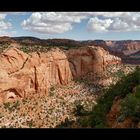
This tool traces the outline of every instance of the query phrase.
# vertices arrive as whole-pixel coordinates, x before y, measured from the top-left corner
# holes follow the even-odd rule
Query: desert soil
[[[74,113],[74,109],[75,109],[77,103],[79,103],[84,106],[84,108],[88,110],[89,111],[96,104],[96,100],[100,97],[102,91],[102,87],[98,85],[92,84],[94,83],[82,82],[72,81],[69,85],[58,87],[54,86],[56,87],[51,88],[49,93],[47,94],[49,95],[42,95],[41,93],[33,94],[35,95],[30,95],[26,98],[14,101],[0,105],[0,127],[3,128],[54,128],[64,122],[67,117],[70,121],[74,121],[77,119]],[[112,76],[113,74],[119,70],[123,70],[126,74],[133,71],[135,67],[136,66],[126,65],[127,66],[121,65],[117,65],[119,66],[112,66],[108,67],[107,71],[104,76],[110,79],[109,81],[115,83],[118,79],[118,77]],[[103,78],[101,77],[96,77],[96,79],[99,78]]]

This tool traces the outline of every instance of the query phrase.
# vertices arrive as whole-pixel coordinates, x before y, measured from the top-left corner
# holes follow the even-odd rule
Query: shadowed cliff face
[[[34,53],[27,54],[21,51],[14,47],[8,49],[3,52],[0,56],[0,101],[3,102],[13,99],[18,98],[22,98],[27,96],[30,94],[39,93],[37,94],[45,93],[47,94],[51,86],[60,85],[67,85],[72,79],[79,78],[84,75],[90,72],[96,73],[98,74],[102,73],[107,65],[113,63],[120,63],[121,59],[117,57],[111,55],[103,49],[99,47],[90,46],[88,47],[84,47],[77,49],[72,49],[68,51],[63,51],[57,48],[50,51],[46,53],[38,53],[34,52]]]

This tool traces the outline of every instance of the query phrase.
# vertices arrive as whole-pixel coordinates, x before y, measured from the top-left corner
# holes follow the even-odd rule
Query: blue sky
[[[110,40],[126,40],[130,39],[135,40],[140,40],[140,12],[6,12],[2,13],[1,11],[0,16],[0,36],[32,36],[45,39],[50,38],[65,38],[79,40],[93,40],[97,39]]]

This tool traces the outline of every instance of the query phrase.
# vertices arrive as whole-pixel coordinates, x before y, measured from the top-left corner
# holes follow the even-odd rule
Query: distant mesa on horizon
[[[140,41],[140,38],[139,40],[137,39],[97,39],[99,38],[95,39],[80,39],[82,40],[67,38],[54,38],[56,37],[52,38],[41,38],[33,36],[13,36],[15,37],[11,36],[0,36],[0,39],[16,39],[16,40],[20,39],[18,40],[27,39],[42,40],[50,40],[48,39],[52,40],[50,39],[55,40],[55,39],[58,40],[56,39],[61,40],[67,40],[82,41],[89,41],[87,42],[94,41]]]

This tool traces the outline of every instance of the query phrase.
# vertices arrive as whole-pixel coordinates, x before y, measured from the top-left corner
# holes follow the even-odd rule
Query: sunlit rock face
[[[116,64],[121,62],[121,59],[110,54],[102,48],[98,47],[91,46],[87,47],[81,47],[77,49],[72,49],[68,51],[63,51],[57,48],[47,52],[48,53],[43,53],[35,52],[27,54],[23,52],[15,47],[10,48],[6,50],[0,54],[0,102],[4,102],[13,99],[19,98],[23,98],[31,94],[43,94],[41,93],[47,94],[51,86],[60,85],[67,85],[71,80],[75,78],[79,78],[87,73],[92,72],[99,74],[103,72],[106,66],[111,63]]]

